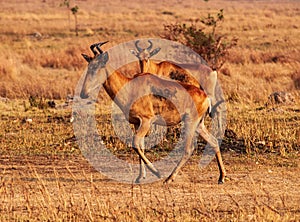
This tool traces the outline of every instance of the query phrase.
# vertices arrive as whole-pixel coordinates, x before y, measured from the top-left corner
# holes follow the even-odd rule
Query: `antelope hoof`
[[[170,176],[166,179],[165,178],[164,184],[168,184],[174,181],[174,177],[172,175]]]
[[[156,171],[153,170],[149,168],[153,174],[159,178],[160,180],[161,177],[160,172],[156,170]]]
[[[218,184],[223,184],[226,182],[224,181],[228,179],[227,178],[225,175],[224,177],[220,177],[218,181]]]
[[[161,176],[159,172],[155,173],[155,175],[159,178],[161,178]]]
[[[135,184],[140,184],[140,180],[141,178],[139,176],[137,179],[136,177]]]
[[[136,184],[140,184],[141,183],[141,179],[146,179],[146,176],[138,176],[135,181]]]

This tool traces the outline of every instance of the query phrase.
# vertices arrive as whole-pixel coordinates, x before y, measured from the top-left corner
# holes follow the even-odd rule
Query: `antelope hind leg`
[[[218,143],[217,139],[211,134],[209,132],[205,126],[204,123],[204,121],[201,121],[197,130],[197,131],[203,138],[206,142],[207,142],[213,147],[216,154],[215,154],[217,161],[220,174],[219,178],[218,183],[221,184],[225,182],[226,173],[224,165],[222,159]]]

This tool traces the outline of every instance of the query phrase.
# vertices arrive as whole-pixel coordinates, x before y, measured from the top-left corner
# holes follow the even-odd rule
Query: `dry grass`
[[[0,1],[0,96],[10,98],[9,102],[0,97],[0,221],[16,220],[21,221],[61,221],[65,220],[80,221],[275,221],[300,221],[299,193],[295,187],[299,187],[300,101],[300,64],[299,31],[300,9],[297,1],[233,1],[219,0],[206,2],[193,0],[161,2],[158,7],[157,1],[145,0],[142,5],[135,0],[123,1],[74,1],[79,7],[79,38],[74,35],[72,14],[69,25],[67,10],[58,6],[61,1],[16,1]],[[217,12],[224,7],[225,20],[219,31],[231,37],[239,37],[238,46],[232,49],[227,63],[220,72],[219,78],[227,100],[227,133],[222,146],[226,166],[230,179],[225,185],[217,186],[217,171],[215,161],[201,171],[197,167],[201,147],[174,183],[166,187],[160,182],[141,186],[120,184],[110,180],[94,170],[83,157],[76,143],[71,122],[71,109],[59,110],[48,108],[41,109],[30,106],[28,99],[30,94],[44,102],[54,98],[56,103],[62,103],[68,94],[73,94],[78,80],[86,67],[86,63],[81,57],[80,53],[90,53],[88,47],[93,42],[108,40],[107,48],[122,42],[144,37],[159,37],[163,31],[163,24],[174,22],[185,22]],[[98,128],[105,137],[105,143],[115,153],[129,158],[135,155],[115,137],[110,121],[109,102],[104,107],[99,103]],[[296,98],[293,104],[265,106],[269,95],[275,91],[287,91]],[[161,147],[170,148],[172,144],[164,143]],[[163,155],[162,149],[157,149],[157,154]],[[104,95],[101,100],[108,101]]]
[[[198,166],[202,143],[193,157],[182,170],[175,182],[167,186],[159,182],[143,185],[128,185],[115,182],[95,170],[81,154],[73,134],[73,128],[70,122],[71,110],[41,109],[30,106],[28,101],[9,101],[1,104],[0,141],[1,151],[0,166],[1,172],[0,183],[1,221],[14,220],[25,221],[46,220],[99,221],[103,220],[114,221],[266,221],[297,221],[300,216],[298,207],[299,195],[295,187],[299,187],[299,142],[294,130],[299,130],[299,113],[292,116],[290,111],[279,114],[266,110],[254,111],[245,106],[229,105],[228,128],[237,134],[224,138],[224,158],[229,178],[224,185],[217,185],[217,165],[215,161],[201,171]],[[114,136],[107,107],[100,104],[97,108],[98,129],[100,135],[105,135],[105,143],[110,150],[122,156],[126,160],[136,156]],[[155,150],[147,153],[161,156],[167,151]],[[269,118],[262,118],[270,112]],[[258,116],[259,111],[265,114]],[[232,116],[233,112],[239,116]],[[26,121],[30,117],[32,122]],[[245,124],[253,127],[244,127]],[[172,143],[164,146],[172,146]]]
[[[276,1],[269,4],[263,1],[248,2],[214,1],[207,3],[193,0],[174,4],[172,2],[162,3],[159,8],[154,1],[145,1],[143,7],[147,6],[147,12],[140,10],[141,5],[136,4],[135,0],[123,2],[121,9],[117,1],[106,2],[98,1],[78,1],[79,11],[78,15],[80,30],[80,36],[76,37],[72,30],[74,21],[71,14],[70,23],[65,8],[59,7],[60,1],[43,2],[35,0],[30,2],[20,1],[17,8],[14,2],[1,2],[0,40],[0,58],[1,84],[0,95],[12,98],[18,97],[25,98],[29,95],[53,96],[63,98],[74,89],[77,80],[83,71],[86,65],[79,53],[88,51],[88,47],[91,43],[101,40],[111,40],[107,47],[113,46],[119,43],[141,37],[159,37],[163,32],[163,24],[175,22],[189,22],[189,20],[204,17],[209,13],[216,13],[220,7],[224,8],[225,20],[219,29],[220,33],[239,38],[238,46],[231,51],[228,61],[223,71],[227,76],[220,75],[224,91],[228,94],[238,93],[243,101],[251,102],[261,101],[268,96],[271,92],[279,89],[293,92],[299,88],[299,42],[299,7],[295,1]],[[254,86],[259,86],[259,90],[255,90]],[[30,85],[32,79],[37,81]],[[56,90],[50,87],[55,84]],[[49,77],[50,84],[46,81]]]
[[[300,131],[299,122],[300,124],[299,104],[294,107],[273,106],[271,107],[257,107],[255,108],[247,106],[242,106],[239,104],[228,106],[228,110],[227,129],[237,133],[232,139],[242,139],[242,148],[248,153],[276,153],[285,156],[292,154],[300,148]]]
[[[296,176],[299,172],[298,160],[287,162],[281,159],[268,160],[264,158],[243,160],[239,157],[225,155],[226,158],[231,179],[227,184],[221,186],[216,184],[216,167],[212,166],[200,172],[196,165],[196,160],[192,161],[184,168],[184,172],[178,177],[177,182],[167,186],[159,182],[149,185],[129,185],[116,183],[112,181],[90,168],[89,164],[80,156],[73,156],[65,159],[59,158],[49,158],[41,156],[27,157],[20,156],[16,157],[2,157],[0,186],[1,213],[0,220],[5,221],[9,220],[28,221],[45,220],[56,221],[60,220],[83,221],[215,221],[299,221],[299,211],[298,207],[299,195],[294,188],[299,183]],[[284,162],[287,165],[279,165]]]

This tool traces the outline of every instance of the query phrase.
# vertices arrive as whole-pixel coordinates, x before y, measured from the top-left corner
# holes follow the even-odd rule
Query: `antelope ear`
[[[89,63],[91,61],[91,57],[87,55],[83,54],[81,54],[85,60]]]
[[[138,57],[138,53],[134,50],[130,50],[131,53],[137,57]]]
[[[150,57],[151,57],[157,54],[161,49],[160,47],[159,47],[155,49],[151,52],[150,53]]]

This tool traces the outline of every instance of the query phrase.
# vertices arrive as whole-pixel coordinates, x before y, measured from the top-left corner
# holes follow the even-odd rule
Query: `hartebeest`
[[[219,183],[223,183],[226,174],[218,144],[216,138],[211,135],[204,125],[204,119],[210,107],[210,101],[205,93],[197,87],[175,81],[160,78],[156,75],[148,73],[144,73],[137,75],[133,78],[128,78],[118,71],[110,72],[106,64],[109,58],[108,52],[102,53],[100,50],[100,54],[96,56],[90,61],[80,94],[81,99],[89,98],[101,83],[110,97],[119,107],[125,115],[130,124],[134,124],[135,131],[133,138],[133,147],[140,157],[140,173],[135,182],[139,183],[141,178],[145,178],[145,164],[150,171],[160,178],[160,173],[147,158],[144,153],[144,138],[152,124],[172,126],[177,124],[183,121],[185,126],[184,145],[184,151],[181,159],[165,182],[173,181],[180,169],[192,154],[194,148],[192,145],[193,138],[196,132],[200,134],[213,148],[215,152],[220,174],[219,179]],[[127,85],[131,85],[128,87],[122,88]],[[122,93],[118,92],[122,89]]]
[[[139,60],[140,68],[140,72],[143,73],[150,73],[166,77],[185,83],[192,85],[193,85],[199,88],[200,86],[199,81],[193,77],[193,75],[184,69],[177,65],[167,61],[163,61],[158,63],[153,61],[149,59],[160,51],[159,47],[151,51],[153,44],[151,40],[148,40],[149,44],[150,43],[149,47],[145,48],[140,48],[138,44],[139,44],[139,40],[138,39],[135,43],[135,44],[137,51],[131,49],[131,53],[135,55]]]
[[[217,114],[218,125],[219,127],[219,131],[223,132],[222,125],[222,118],[221,113],[225,107],[219,105],[224,102],[223,98],[219,98],[216,94],[217,78],[217,72],[212,70],[210,67],[204,64],[175,64],[168,61],[157,62],[150,59],[152,57],[160,51],[159,47],[152,50],[153,44],[151,40],[148,40],[149,44],[148,48],[143,48],[139,47],[139,40],[135,41],[136,50],[131,50],[131,53],[135,55],[139,60],[140,68],[140,72],[142,73],[146,72],[170,78],[172,79],[199,87],[205,91],[211,100],[212,106],[212,110],[211,115]]]

